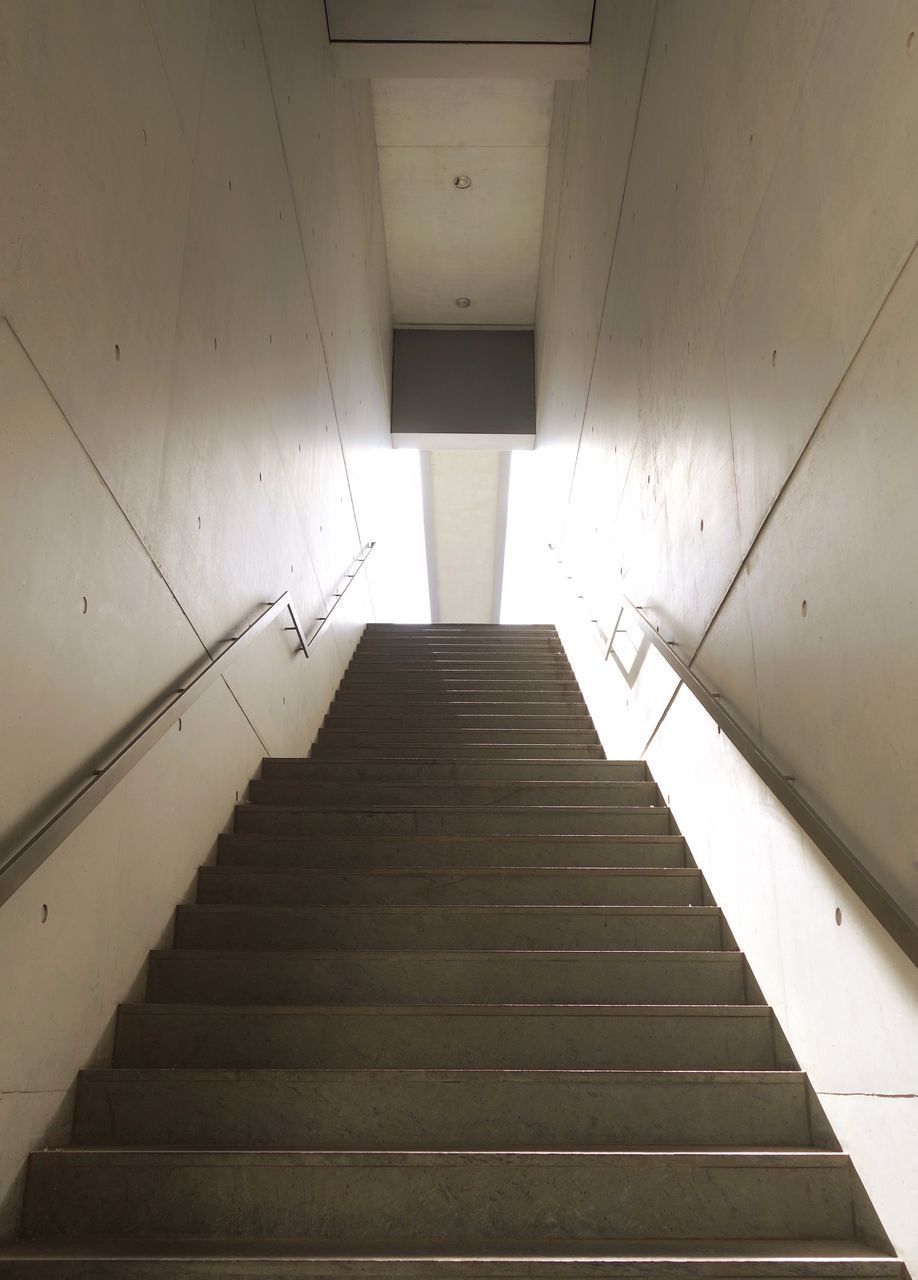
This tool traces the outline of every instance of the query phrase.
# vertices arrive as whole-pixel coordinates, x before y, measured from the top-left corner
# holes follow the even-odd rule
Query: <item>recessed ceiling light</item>
[[[456,307],[463,309],[469,308],[471,305],[471,301],[468,297],[460,296],[455,299],[455,303]]]
[[[458,189],[466,189],[470,187],[471,183],[471,179],[468,175],[460,174],[453,179],[453,185]]]

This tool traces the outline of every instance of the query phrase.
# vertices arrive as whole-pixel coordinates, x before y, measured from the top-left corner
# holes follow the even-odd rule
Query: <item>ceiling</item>
[[[534,320],[555,80],[586,75],[594,0],[325,0],[337,74],[371,79],[394,325],[398,327],[532,327]],[[439,449],[421,454],[432,619],[437,622],[495,622],[499,620],[510,454],[493,451],[463,452]]]
[[[453,324],[527,326],[533,324],[554,83],[518,80],[382,79],[372,83],[394,323],[428,325]],[[457,189],[453,180],[462,174],[471,180],[467,189]],[[457,308],[456,297],[467,297],[472,304],[463,311]]]

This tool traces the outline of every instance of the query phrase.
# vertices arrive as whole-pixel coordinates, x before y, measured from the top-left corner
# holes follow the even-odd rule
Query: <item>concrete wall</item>
[[[598,0],[589,78],[557,90],[537,325],[540,486],[530,496],[544,513],[541,536],[562,542],[565,563],[587,598],[587,614],[613,623],[621,589],[642,605],[907,911],[918,920],[916,663],[918,603],[912,566],[918,534],[918,376],[918,256],[918,4],[901,0],[760,0]],[[693,707],[683,690],[655,736],[647,756],[844,1143],[848,1146],[896,1243],[916,1266],[918,980],[916,975]],[[640,754],[673,692],[674,682],[652,653],[625,678],[609,664],[589,677],[593,706],[612,748]]]
[[[918,691],[918,669],[910,660],[918,602],[899,574],[902,553],[918,533],[918,506],[910,491],[917,455],[908,317],[918,282],[918,262],[911,262],[918,216],[918,3],[810,0],[681,4],[599,3],[590,77],[558,93],[539,320],[539,441],[557,478],[556,529],[563,527],[566,556],[608,584],[610,603],[620,586],[652,612],[800,780],[890,891],[918,918],[918,867],[914,858],[915,806],[908,793],[918,762],[918,733],[907,710]]]
[[[146,951],[158,942],[263,755],[306,750],[365,620],[402,615],[413,573],[424,587],[419,483],[398,502],[401,533],[388,527],[383,508],[405,467],[388,448],[391,322],[369,85],[332,79],[322,0],[46,0],[6,0],[0,11],[0,592],[0,815],[5,848],[30,826],[58,790],[90,769],[113,736],[261,604],[289,590],[305,622],[323,615],[361,543],[377,537],[379,548],[306,662],[280,626],[258,640],[0,913],[0,1127],[0,1230],[13,1225],[20,1173],[29,1147],[66,1136],[70,1089],[79,1066],[105,1060],[115,1005],[141,988]]]

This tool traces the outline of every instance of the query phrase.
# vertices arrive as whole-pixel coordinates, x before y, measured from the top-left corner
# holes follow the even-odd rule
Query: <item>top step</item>
[[[363,634],[380,634],[393,635],[415,633],[424,635],[437,633],[502,634],[516,635],[529,633],[536,634],[558,634],[554,624],[524,624],[520,625],[459,623],[449,624],[440,623],[432,624],[411,624],[367,623]]]

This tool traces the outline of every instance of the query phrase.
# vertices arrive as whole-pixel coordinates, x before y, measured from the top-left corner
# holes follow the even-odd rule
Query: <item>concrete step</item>
[[[575,745],[555,742],[551,740],[540,742],[488,743],[476,742],[472,744],[445,740],[432,734],[419,741],[396,742],[391,740],[381,744],[368,744],[354,745],[325,740],[314,742],[310,750],[310,759],[361,760],[373,760],[384,754],[389,759],[416,759],[449,757],[456,761],[467,760],[486,761],[557,758],[572,760],[606,761],[601,744]]]
[[[526,750],[539,755],[566,755],[568,747],[576,759],[586,751],[596,759],[603,759],[603,751],[593,730],[567,730],[528,728],[493,730],[489,728],[459,728],[455,730],[446,727],[436,730],[390,730],[384,731],[362,730],[358,732],[320,728],[310,754],[319,749],[327,755],[352,755],[357,751],[367,751],[371,754],[442,755],[465,754],[472,749],[478,759],[488,759],[494,750],[519,758]]]
[[[395,672],[362,676],[356,671],[349,671],[339,687],[340,691],[356,697],[368,693],[398,694],[411,697],[448,696],[451,692],[482,691],[498,694],[527,693],[535,697],[545,692],[562,692],[583,696],[575,677],[569,673],[548,675],[542,678],[517,670],[514,674],[484,675],[471,672],[451,677],[442,673],[431,673],[423,678],[419,675],[399,677]]]
[[[498,1006],[232,1006],[147,1003],[121,1006],[118,1014],[113,1065],[118,1067],[293,1068],[332,1069],[377,1068],[657,1069],[754,1070],[796,1066],[788,1054],[776,1057],[776,1029],[770,1010],[763,1006],[560,1005]]]
[[[380,1250],[342,1256],[341,1252],[316,1254],[290,1241],[248,1243],[227,1239],[182,1243],[158,1242],[153,1246],[128,1240],[70,1238],[63,1242],[18,1242],[0,1249],[0,1280],[318,1280],[492,1280],[665,1280],[908,1280],[897,1258],[858,1242],[809,1239],[744,1242],[741,1250],[734,1241],[672,1242],[658,1248],[617,1245],[613,1248],[587,1250],[584,1256],[525,1253],[517,1249],[502,1257],[492,1248],[476,1256],[465,1250],[458,1256],[380,1254]]]
[[[440,634],[387,636],[364,634],[357,645],[357,651],[413,649],[424,651],[434,650],[444,647],[455,647],[495,651],[548,649],[564,655],[563,645],[558,635],[549,632],[537,634],[498,635]]]
[[[467,689],[451,693],[434,690],[427,693],[406,694],[381,688],[362,691],[341,691],[335,696],[331,709],[365,714],[369,716],[391,709],[401,710],[409,705],[420,714],[427,715],[452,710],[466,712],[492,713],[517,712],[524,714],[535,714],[544,711],[570,710],[582,714],[586,714],[586,705],[581,694],[571,689],[512,690],[500,689]]]
[[[266,893],[258,878],[269,880],[278,897],[284,886],[283,878],[260,873],[245,877],[234,886],[240,891],[248,879],[252,892],[249,902],[221,902],[179,906],[176,916],[175,945],[184,948],[368,948],[391,949],[473,948],[602,949],[701,951],[718,950],[725,945],[721,913],[717,907],[427,907],[409,906],[297,908],[268,902],[253,906],[255,896]]]
[[[402,730],[414,733],[428,732],[445,728],[453,731],[477,729],[492,731],[519,730],[594,732],[591,719],[586,713],[572,713],[564,709],[541,708],[531,713],[506,712],[489,710],[483,713],[465,711],[459,708],[425,713],[408,703],[402,712],[379,711],[369,716],[363,708],[353,711],[333,706],[322,723],[328,729],[360,733],[367,730],[376,733]]]
[[[480,781],[452,781],[440,783],[428,780],[411,782],[383,781],[355,783],[351,780],[340,782],[273,779],[255,779],[249,786],[249,800],[255,804],[309,806],[362,807],[368,805],[469,805],[475,807],[494,805],[576,805],[627,806],[660,804],[660,796],[656,784],[649,781],[568,781],[564,782]]]
[[[690,868],[556,868],[534,869],[461,867],[433,869],[407,868],[354,868],[346,871],[300,868],[241,872],[223,867],[202,867],[199,874],[199,901],[266,902],[293,907],[307,906],[383,904],[401,906],[436,904],[477,906],[510,905],[700,905],[703,901],[703,885],[700,872]]]
[[[515,658],[492,659],[487,662],[449,658],[423,660],[399,659],[362,659],[354,658],[347,670],[345,677],[349,684],[359,676],[367,680],[389,681],[413,687],[421,682],[438,680],[447,684],[455,678],[474,680],[488,676],[496,680],[525,680],[533,684],[541,680],[575,681],[575,677],[569,664],[557,658],[528,659],[523,662]]]
[[[395,746],[415,743],[419,746],[450,743],[456,746],[475,745],[538,746],[549,742],[571,746],[594,746],[599,740],[594,728],[525,728],[509,726],[454,728],[449,723],[439,727],[373,728],[337,728],[321,727],[316,738],[316,742],[346,746]]]
[[[122,1234],[150,1241],[159,1238],[207,1239],[216,1224],[223,1234],[250,1239],[298,1239],[320,1249],[434,1248],[439,1252],[470,1248],[593,1249],[602,1241],[735,1239],[815,1236],[843,1241],[852,1239],[853,1200],[850,1163],[844,1154],[809,1150],[741,1152],[345,1152],[293,1151],[225,1152],[71,1149],[42,1151],[32,1155],[22,1234],[52,1237]]]
[[[353,654],[350,665],[373,663],[390,664],[467,664],[516,663],[523,667],[533,664],[560,664],[570,668],[567,658],[558,647],[545,644],[502,646],[475,644],[446,643],[435,646],[381,645],[361,645]]]
[[[262,761],[261,777],[272,780],[337,781],[353,783],[390,781],[447,782],[569,781],[628,782],[651,780],[644,761],[571,760],[496,760],[489,762],[446,759],[396,760],[382,756],[367,761],[270,757]]]
[[[383,806],[340,809],[238,804],[235,811],[236,831],[278,835],[348,833],[358,837],[364,834],[471,835],[556,834],[669,834],[671,827],[669,809],[659,806],[494,806],[490,807],[454,806]]]
[[[468,681],[490,676],[494,680],[525,680],[533,684],[541,680],[559,680],[574,682],[575,678],[570,666],[559,658],[546,658],[522,662],[515,658],[494,659],[487,662],[449,658],[424,660],[393,659],[386,662],[382,659],[360,659],[354,658],[347,670],[345,677],[349,684],[359,676],[364,680],[390,681],[410,687],[424,681],[448,682],[456,678]]]
[[[465,1005],[476,1002],[494,1005],[522,1003],[588,1005],[605,1002],[645,1004],[734,1005],[746,1002],[744,958],[737,952],[664,952],[485,950],[322,951],[311,950],[172,949],[150,953],[146,998],[160,1003],[302,1005]]]
[[[430,655],[467,653],[473,655],[538,655],[547,653],[567,660],[563,649],[557,637],[525,638],[499,641],[464,637],[440,637],[425,639],[361,639],[354,655],[378,654],[384,656],[395,654],[411,654]]]
[[[420,869],[560,867],[683,867],[686,862],[685,841],[680,835],[617,836],[563,835],[456,836],[378,835],[361,833],[358,839],[345,833],[323,833],[286,836],[249,832],[221,834],[218,840],[218,865],[227,866],[353,869],[414,867]]]
[[[332,1071],[152,1071],[111,1069],[82,1071],[76,1094],[74,1141],[80,1144],[203,1148],[493,1150],[533,1147],[579,1149],[618,1146],[811,1146],[805,1075],[800,1072],[714,1072]]]

